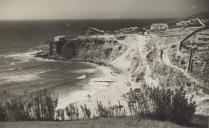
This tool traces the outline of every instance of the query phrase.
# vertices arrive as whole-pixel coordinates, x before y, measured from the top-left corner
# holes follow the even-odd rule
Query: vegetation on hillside
[[[165,120],[181,124],[187,124],[191,123],[191,121],[194,115],[195,111],[195,102],[193,102],[192,97],[189,99],[186,98],[186,92],[182,87],[174,90],[163,88],[160,89],[159,87],[155,88],[146,86],[143,86],[143,89],[139,89],[131,90],[124,96],[127,100],[130,111],[136,115],[137,116],[156,119],[159,120]]]

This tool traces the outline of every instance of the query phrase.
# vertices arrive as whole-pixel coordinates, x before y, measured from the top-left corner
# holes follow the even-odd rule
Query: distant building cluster
[[[123,28],[115,32],[118,34],[125,34],[138,33],[143,34],[146,30],[146,28],[134,27],[130,27],[126,28]]]

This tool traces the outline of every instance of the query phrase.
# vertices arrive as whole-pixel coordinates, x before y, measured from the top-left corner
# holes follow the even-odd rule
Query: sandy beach
[[[125,100],[122,96],[124,94],[129,91],[132,86],[131,85],[129,79],[127,79],[127,75],[125,74],[116,72],[113,68],[105,66],[100,66],[96,65],[96,70],[100,70],[102,73],[102,75],[94,78],[91,78],[88,83],[84,88],[84,90],[76,91],[77,92],[72,92],[70,96],[68,97],[63,98],[59,101],[57,109],[66,107],[70,104],[72,104],[78,108],[80,109],[80,106],[87,105],[85,106],[89,109],[96,115],[97,106],[97,102],[100,102],[107,108],[111,106],[120,104],[126,108],[127,108],[127,104]]]

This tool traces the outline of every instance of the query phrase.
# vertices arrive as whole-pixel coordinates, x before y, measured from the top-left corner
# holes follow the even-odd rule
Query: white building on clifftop
[[[162,30],[166,30],[170,27],[165,23],[154,23],[156,24],[152,24],[150,28],[152,30],[159,30],[157,31]]]

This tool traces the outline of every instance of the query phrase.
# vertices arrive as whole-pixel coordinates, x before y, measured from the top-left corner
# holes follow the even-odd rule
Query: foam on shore
[[[94,73],[98,70],[97,69],[91,68],[87,69],[81,69],[69,71],[72,73],[79,73],[77,74],[84,73]]]
[[[48,70],[44,71],[39,71],[30,73],[28,72],[14,73],[4,74],[0,75],[0,79],[2,82],[3,83],[18,82],[26,82],[40,79],[39,75],[44,73],[48,71]]]
[[[86,78],[88,76],[84,75],[82,75],[78,77],[75,79],[81,80]]]
[[[55,62],[56,60],[42,58],[38,57],[34,57],[34,55],[38,53],[39,52],[41,52],[37,50],[33,50],[31,51],[19,53],[16,53],[4,55],[0,55],[0,57],[5,58],[10,58],[15,59],[21,61],[19,62],[12,62],[11,65],[15,65],[17,63],[21,63],[30,62],[31,60],[42,61],[46,61]]]
[[[90,98],[95,95],[95,94],[108,89],[111,84],[111,83],[115,82],[115,76],[113,76],[112,71],[109,67],[101,66],[97,66],[96,69],[102,72],[99,76],[100,77],[96,77],[90,78],[87,85],[83,85],[83,89],[77,91],[71,92],[68,93],[70,94],[63,95],[61,94],[59,98],[58,108],[64,108],[68,106],[68,105],[72,103],[76,103],[84,101],[89,101]],[[95,71],[91,69],[86,69],[88,70],[78,70],[79,72],[80,73],[88,71],[89,74],[89,71]],[[85,76],[84,80],[86,77],[86,75],[82,75],[82,76],[77,77],[78,80],[78,78],[80,79],[84,77]]]

